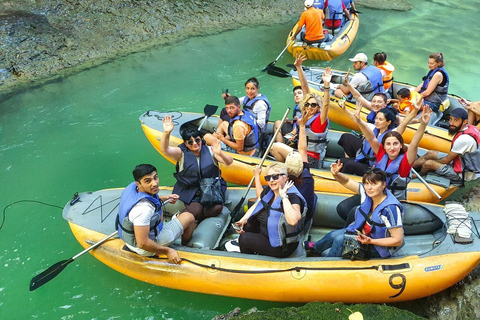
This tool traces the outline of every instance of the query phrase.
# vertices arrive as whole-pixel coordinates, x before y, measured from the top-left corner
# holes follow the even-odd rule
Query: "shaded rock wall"
[[[298,6],[294,0],[215,0],[203,1],[180,0],[174,1],[156,0],[4,0],[0,3],[0,92],[8,88],[22,83],[29,86],[31,80],[49,78],[66,71],[75,72],[72,68],[80,66],[85,67],[112,59],[119,55],[130,53],[161,43],[165,44],[192,36],[216,33],[248,24],[257,24],[280,23],[289,19],[293,15],[299,15],[303,9],[303,0],[298,0]],[[410,5],[404,0],[387,1],[375,0],[357,0],[357,6],[364,2],[371,7],[394,9],[409,9]]]

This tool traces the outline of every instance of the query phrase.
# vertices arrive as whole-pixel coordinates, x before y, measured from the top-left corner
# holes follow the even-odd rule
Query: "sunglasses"
[[[280,176],[285,176],[285,174],[271,174],[273,175],[268,175],[264,176],[265,180],[268,182],[272,179],[273,181],[278,180]]]
[[[380,173],[381,171],[382,173],[382,170],[378,168],[374,167],[369,167],[365,168],[365,173],[369,173],[372,172],[376,174]]]
[[[187,141],[187,144],[191,146],[195,143],[198,144],[201,142],[201,138],[200,137],[196,137],[194,141],[190,140]]]
[[[319,104],[315,102],[311,103],[306,102],[304,105],[304,106],[308,108],[308,107],[313,108],[315,108],[319,106]]]

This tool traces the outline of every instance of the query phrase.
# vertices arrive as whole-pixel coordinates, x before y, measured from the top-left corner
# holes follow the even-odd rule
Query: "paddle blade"
[[[215,114],[219,107],[215,105],[211,105],[207,104],[204,108],[204,114],[208,117],[213,116],[211,115]]]
[[[276,61],[274,61],[272,62],[265,67],[265,68],[261,70],[261,72],[265,72],[271,67],[275,65]]]
[[[47,269],[40,274],[32,278],[31,282],[30,283],[30,291],[33,291],[51,280],[55,277],[69,264],[74,261],[71,257],[70,259],[58,262]]]
[[[238,213],[242,207],[245,200],[245,196],[243,196],[231,213],[232,220],[236,220],[235,219],[238,214]]]
[[[270,66],[267,71],[268,74],[275,76],[284,78],[289,77],[291,77],[291,74],[287,71],[281,68],[274,66]]]

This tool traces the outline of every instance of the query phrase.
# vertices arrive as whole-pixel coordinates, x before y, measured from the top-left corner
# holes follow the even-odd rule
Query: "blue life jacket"
[[[267,221],[267,229],[269,242],[272,247],[283,247],[290,243],[299,242],[299,235],[304,227],[304,222],[307,209],[307,204],[304,198],[294,185],[287,192],[287,194],[295,194],[302,200],[304,209],[301,214],[301,218],[295,226],[291,226],[286,221],[282,206],[282,201],[280,195],[275,199],[271,205],[268,204],[275,196],[273,191],[270,189],[266,195],[262,198],[249,218],[250,219],[259,213],[264,210],[267,211],[268,218]]]
[[[243,104],[243,110],[255,114],[253,111],[253,108],[256,102],[261,101],[259,100],[263,101],[267,104],[267,108],[265,120],[265,126],[266,126],[269,120],[269,116],[271,111],[271,105],[268,99],[265,95],[261,94],[258,95],[253,99],[248,98],[248,96],[245,96],[245,97],[242,104]]]
[[[327,117],[327,125],[325,131],[322,133],[316,133],[311,130],[311,124],[320,116],[320,112],[310,118],[307,122],[305,127],[306,129],[307,146],[307,150],[313,152],[320,154],[320,163],[324,158],[326,150],[327,137],[329,125],[329,121]]]
[[[340,26],[344,24],[343,10],[342,1],[340,0],[328,0],[328,5],[325,9],[325,19],[328,20],[338,20],[342,21]],[[333,21],[332,23],[332,28],[333,26]]]
[[[369,160],[368,161],[370,166],[374,166],[376,164],[377,160],[369,142],[365,139],[363,141],[362,147],[357,154],[355,161],[358,162],[362,161],[365,159]],[[383,133],[381,135],[379,129],[375,128],[374,128],[373,132],[378,141],[381,142],[383,138],[383,136],[388,132],[392,130],[390,129],[387,130]]]
[[[366,118],[367,122],[367,123],[371,123],[374,124],[375,122],[376,114],[377,114],[376,112],[372,110],[367,116]]]
[[[371,227],[371,232],[370,237],[373,239],[380,239],[389,237],[390,234],[386,226],[381,218],[381,215],[387,217],[389,221],[395,221],[394,217],[397,213],[397,208],[401,209],[401,214],[403,219],[403,207],[400,202],[396,199],[390,191],[386,189],[387,195],[384,201],[377,206],[373,212],[371,212],[372,204],[372,199],[367,196],[365,200],[357,209],[355,213],[355,220],[346,229],[347,232],[355,233],[355,230],[361,230],[367,221]],[[399,247],[387,247],[375,245],[375,248],[382,258],[387,258],[400,249],[403,245]],[[364,188],[362,183],[360,187]],[[369,212],[372,215],[369,217]]]
[[[427,75],[422,79],[424,80],[421,88],[420,93],[426,90],[434,75],[437,71],[442,73],[443,77],[443,82],[437,85],[433,93],[423,99],[439,105],[445,100],[447,99],[448,90],[449,84],[449,77],[447,73],[443,67],[437,68],[429,71]]]
[[[347,9],[350,13],[351,7],[351,2],[352,4],[353,0],[342,0],[343,3]]]
[[[133,223],[129,220],[128,215],[132,208],[142,199],[148,200],[153,206],[154,204],[156,214],[152,216],[150,223],[150,231],[148,237],[152,240],[156,240],[158,233],[163,229],[161,202],[158,195],[152,196],[142,192],[138,192],[137,187],[135,182],[132,182],[122,191],[116,223],[116,227],[120,238],[126,243],[135,247],[137,247],[137,243],[134,234]]]
[[[214,164],[211,153],[206,145],[202,144],[200,155],[199,163],[196,156],[195,156],[183,143],[177,146],[182,150],[184,159],[183,164],[183,170],[179,172],[179,163],[176,164],[176,172],[172,175],[177,179],[172,193],[179,195],[179,199],[189,205],[200,187],[200,180],[203,178],[211,178],[220,176],[222,171]],[[226,187],[226,183],[222,180],[222,184]],[[198,165],[200,162],[200,171]]]
[[[259,129],[257,125],[255,115],[247,111],[243,111],[244,114],[235,117],[230,119],[228,130],[228,133],[232,141],[234,141],[233,128],[233,123],[238,120],[242,121],[251,127],[251,131],[245,138],[243,151],[250,151],[254,149],[258,146],[259,136]]]
[[[402,160],[407,154],[401,154],[393,160],[388,165],[389,158],[386,152],[383,157],[378,162],[374,167],[381,169],[386,173],[387,177],[386,181],[387,187],[395,196],[398,200],[406,200],[407,196],[407,186],[411,179],[411,172],[409,176],[404,178],[399,176],[398,171]]]
[[[367,84],[359,86],[356,90],[366,99],[370,101],[374,94],[379,92],[382,93],[384,92],[382,72],[378,68],[373,66],[367,65],[368,66],[359,72],[364,74],[368,80]]]
[[[292,116],[294,120],[296,117],[301,118],[302,114],[302,113],[298,104],[297,103],[294,107],[293,111],[292,112]]]
[[[313,6],[314,8],[323,10],[324,8],[324,0],[314,0]]]

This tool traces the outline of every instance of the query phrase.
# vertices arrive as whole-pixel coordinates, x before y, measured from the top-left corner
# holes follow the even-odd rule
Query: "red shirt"
[[[399,176],[404,178],[409,176],[413,163],[413,161],[410,165],[406,156],[404,156],[400,164],[398,172]],[[377,163],[381,160],[386,153],[386,151],[383,146],[381,143],[377,154],[375,154],[377,161]],[[389,159],[388,161],[388,165],[393,161]]]
[[[314,121],[311,123],[310,129],[315,133],[322,133],[326,131],[327,127],[328,121],[325,121],[322,125],[321,121],[321,117],[319,114]],[[320,155],[321,154],[310,151],[307,151],[307,155],[316,159],[319,159]]]

